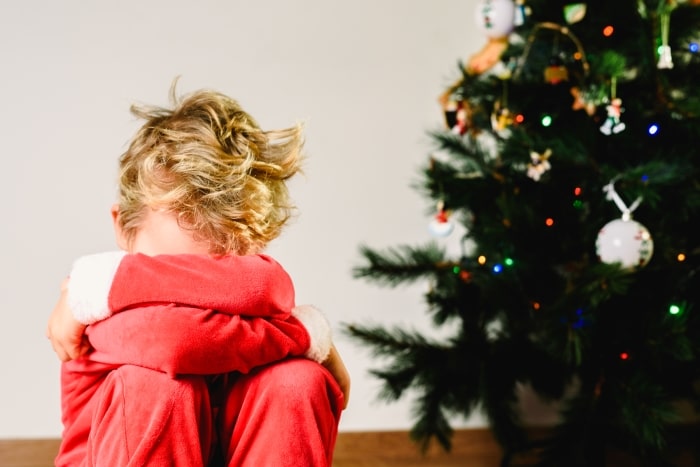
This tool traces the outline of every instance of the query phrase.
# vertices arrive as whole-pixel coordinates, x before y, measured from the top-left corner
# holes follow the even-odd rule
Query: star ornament
[[[527,167],[527,175],[535,181],[539,181],[542,175],[546,172],[551,169],[551,165],[548,160],[552,153],[551,149],[546,149],[543,153],[539,153],[535,151],[530,152],[531,161]]]
[[[596,104],[587,100],[586,101],[586,97],[579,87],[574,86],[569,90],[573,98],[572,110],[583,110],[590,116],[594,116],[596,109]]]

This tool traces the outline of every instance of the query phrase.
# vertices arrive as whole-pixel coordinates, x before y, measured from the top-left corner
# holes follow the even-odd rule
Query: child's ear
[[[120,223],[119,204],[113,204],[110,210],[112,218],[116,241],[118,247],[124,251],[128,251],[128,242]]]

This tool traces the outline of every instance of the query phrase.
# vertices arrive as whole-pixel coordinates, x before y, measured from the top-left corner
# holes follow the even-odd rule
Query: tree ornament
[[[559,57],[552,57],[550,60],[549,65],[545,68],[544,75],[545,80],[547,83],[555,85],[564,82],[568,81],[569,77],[568,69],[564,65]]]
[[[525,0],[516,0],[515,3],[516,10],[515,8],[514,26],[520,26],[525,23],[525,19],[529,16],[531,12],[530,8],[525,5]]]
[[[672,69],[674,65],[673,62],[671,48],[669,44],[669,40],[670,18],[672,10],[675,8],[675,1],[662,2],[660,9],[660,20],[661,42],[658,52],[659,55],[657,65],[657,69]]]
[[[551,149],[548,148],[541,154],[534,151],[530,152],[531,161],[527,167],[527,175],[535,181],[539,181],[542,175],[546,172],[551,169],[551,165],[548,160],[552,153]]]
[[[443,108],[446,126],[450,130],[454,133],[460,135],[464,135],[470,127],[471,121],[471,114],[468,103],[464,100],[459,98],[451,97],[443,104]]]
[[[437,204],[437,213],[429,224],[428,229],[431,234],[436,237],[446,237],[454,230],[454,224],[449,219],[449,214],[444,205],[444,201],[440,200]]]
[[[493,130],[501,136],[507,136],[507,131],[514,121],[514,117],[511,111],[500,101],[495,101],[494,108],[491,118],[491,125]]]
[[[468,72],[474,74],[481,74],[493,68],[499,61],[508,46],[508,41],[507,37],[490,39],[487,43],[481,50],[474,54],[468,59],[467,68]]]
[[[622,217],[609,222],[600,229],[596,241],[596,252],[599,259],[607,264],[619,263],[623,269],[632,269],[645,266],[650,260],[653,254],[653,240],[646,227],[632,219],[632,213],[641,203],[642,197],[637,198],[633,204],[628,208],[614,189],[614,180],[604,187],[608,199],[613,200],[622,212]]]
[[[574,74],[578,81],[582,81],[588,74],[590,69],[582,44],[569,28],[556,23],[548,22],[543,22],[535,25],[529,35],[523,52],[517,63],[513,76],[513,80],[518,80],[521,76],[538,35],[543,31],[551,30],[555,32],[554,37],[552,58],[550,60],[548,65],[543,71],[544,79],[547,83],[556,84],[570,80],[570,75]],[[569,44],[574,46],[575,50],[571,55],[570,63],[565,63],[564,59],[569,53],[563,53],[560,49],[560,39],[566,38]]]
[[[593,116],[596,111],[596,104],[590,100],[588,94],[583,92],[579,86],[574,86],[570,88],[570,92],[573,98],[572,110],[584,110],[589,116]]]
[[[474,74],[480,74],[490,69],[499,62],[502,55],[508,46],[508,37],[515,27],[517,10],[514,0],[480,0],[477,5],[475,18],[477,26],[489,40],[482,49],[470,57],[467,64],[467,70]]]
[[[576,3],[564,6],[563,11],[565,20],[568,24],[572,24],[581,21],[585,17],[587,6],[585,3]]]
[[[495,39],[504,37],[511,33],[515,25],[516,9],[514,0],[482,0],[478,2],[476,10],[476,23],[478,28],[490,39]]]
[[[609,222],[600,229],[596,242],[596,251],[600,260],[610,264],[619,262],[624,269],[643,267],[650,261],[653,253],[653,241],[649,232],[646,227],[632,219],[616,219]]]
[[[508,106],[508,78],[502,80],[502,95],[500,99],[495,101],[492,114],[491,115],[491,125],[493,130],[502,137],[507,137],[509,133],[509,127],[514,123],[514,117]]]
[[[621,121],[621,115],[623,111],[622,104],[622,100],[618,97],[616,97],[616,77],[611,77],[611,98],[610,102],[606,107],[607,117],[600,129],[601,132],[606,135],[616,134],[622,132],[626,127],[625,123]]]
[[[601,132],[606,135],[617,134],[624,130],[626,126],[624,122],[621,122],[622,102],[620,98],[615,98],[606,106],[607,116],[605,122],[600,128]]]
[[[560,34],[555,34],[554,37],[552,55],[547,66],[544,71],[544,76],[545,82],[555,85],[569,80],[569,73],[560,56],[559,44]]]

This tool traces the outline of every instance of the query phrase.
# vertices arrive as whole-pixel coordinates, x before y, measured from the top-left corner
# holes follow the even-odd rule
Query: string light
[[[512,267],[514,264],[514,260],[511,258],[506,258],[505,257],[504,262],[507,267]]]
[[[677,256],[677,260],[680,262],[684,262],[686,259],[686,255],[683,253],[679,253]]]
[[[586,321],[583,316],[583,310],[581,309],[577,309],[575,313],[576,313],[577,319],[571,325],[573,329],[580,329],[585,326],[586,322]]]
[[[603,35],[606,37],[611,37],[614,31],[614,27],[611,25],[607,25],[609,26],[604,27],[603,31]]]
[[[677,305],[670,305],[669,309],[669,313],[672,315],[677,315],[681,313],[681,308]]]
[[[629,358],[629,354],[627,352],[624,352],[620,353],[620,359],[623,360],[628,360]]]
[[[549,115],[543,115],[541,121],[542,126],[547,127],[549,127],[552,123],[552,117]]]
[[[583,207],[583,203],[580,199],[576,199],[573,203],[573,207],[577,209],[579,209]],[[577,197],[581,195],[582,191],[581,187],[575,187],[574,190],[574,195]]]
[[[480,255],[477,259],[477,261],[480,265],[484,265],[486,262],[486,257],[484,255]]]
[[[659,130],[659,126],[657,124],[653,123],[650,126],[649,124],[648,131],[647,129],[649,135],[653,136],[657,134]]]
[[[691,53],[697,53],[700,49],[699,45],[695,42],[691,42],[689,46],[689,49]]]
[[[523,123],[525,119],[524,115],[520,114],[518,114],[514,117],[514,121],[519,124]]]
[[[546,226],[550,227],[554,225],[554,220],[551,218],[547,218],[545,221]]]
[[[492,271],[496,274],[500,274],[502,272],[503,268],[503,267],[499,262],[492,267]]]

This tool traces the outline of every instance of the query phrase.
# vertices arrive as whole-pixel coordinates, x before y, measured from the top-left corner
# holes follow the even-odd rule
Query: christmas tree
[[[347,333],[384,359],[383,366],[370,370],[383,384],[382,396],[392,400],[413,395],[413,437],[424,445],[434,439],[450,449],[453,417],[482,412],[505,453],[530,446],[517,402],[517,386],[527,383],[541,399],[561,401],[559,418],[541,452],[542,466],[604,466],[604,450],[612,445],[654,465],[662,465],[670,429],[684,419],[679,400],[700,409],[700,323],[698,267],[700,263],[700,232],[696,218],[700,205],[698,170],[700,163],[700,2],[688,0],[590,0],[584,3],[558,0],[480,0],[474,17],[487,38],[485,48],[459,65],[459,80],[441,96],[446,126],[430,132],[436,150],[429,154],[417,184],[435,213],[430,228],[435,237],[425,244],[379,248],[363,245],[355,277],[389,287],[424,280],[426,309],[436,327],[452,330],[450,337],[440,340],[401,326],[347,324]],[[441,238],[459,231],[464,231],[461,254],[448,253]]]

